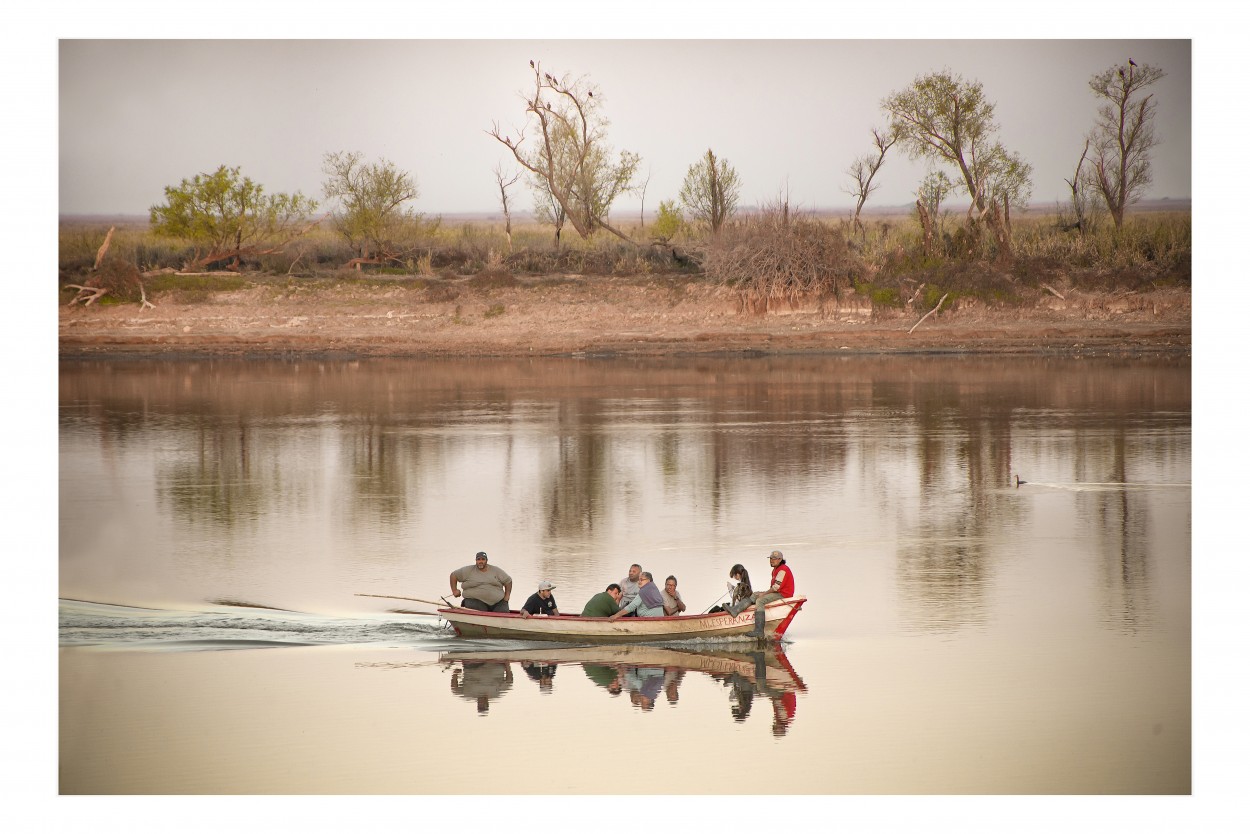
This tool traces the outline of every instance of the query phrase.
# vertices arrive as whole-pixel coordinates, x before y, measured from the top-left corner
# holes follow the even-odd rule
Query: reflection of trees
[[[409,436],[406,443],[401,443],[401,436],[376,414],[368,414],[357,424],[344,429],[349,435],[344,446],[347,470],[351,473],[349,498],[357,514],[375,514],[384,521],[397,521],[402,519],[407,509],[406,475],[419,466],[423,444],[419,436]]]
[[[1127,486],[1090,492],[1083,497],[1081,512],[1091,529],[1101,561],[1102,588],[1107,620],[1132,631],[1147,624],[1149,619],[1150,577],[1148,569],[1147,512],[1145,492],[1133,492],[1127,466],[1126,433],[1123,425],[1117,425],[1112,432],[1109,447],[1102,443],[1102,465],[1095,470],[1096,481]],[[1088,465],[1092,463],[1088,454],[1083,461]]]
[[[556,445],[554,464],[543,473],[544,483],[540,491],[546,535],[553,539],[581,536],[592,533],[610,503],[608,462],[610,458],[610,442],[603,430],[605,421],[601,414],[603,399],[578,399],[560,401],[555,417],[555,424],[552,428]]]
[[[925,630],[952,630],[984,619],[987,584],[991,576],[992,551],[986,545],[993,530],[1009,522],[1019,505],[995,499],[996,491],[1009,481],[1011,466],[1011,407],[993,390],[956,379],[924,379],[906,395],[914,415],[918,482],[913,512],[901,522],[897,567],[900,593],[907,604],[904,614]]]
[[[210,523],[230,528],[241,521],[254,521],[264,512],[269,494],[265,480],[253,476],[252,446],[249,442],[250,429],[245,419],[240,418],[230,424],[223,420],[206,417],[196,427],[195,436],[197,443],[193,453],[183,448],[181,457],[161,465],[157,475],[157,495],[168,502],[175,514],[192,523]]]

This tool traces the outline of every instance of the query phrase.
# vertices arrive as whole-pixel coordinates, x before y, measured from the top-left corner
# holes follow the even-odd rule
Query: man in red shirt
[[[754,594],[751,598],[755,605],[753,636],[760,638],[764,637],[765,606],[770,602],[794,596],[795,585],[792,571],[788,566],[781,551],[775,549],[768,557],[772,570],[772,577],[770,587],[766,592]]]

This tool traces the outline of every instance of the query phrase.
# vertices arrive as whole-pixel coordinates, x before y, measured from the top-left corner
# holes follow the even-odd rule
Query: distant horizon
[[[149,212],[61,212],[58,216],[60,221],[97,221],[114,220],[133,223],[149,221]],[[1143,199],[1129,206],[1127,214],[1174,210],[1192,210],[1192,197],[1164,197]],[[496,208],[488,210],[451,211],[447,212],[429,211],[420,212],[426,218],[504,220],[502,209]],[[853,211],[853,206],[819,206],[811,207],[791,204],[792,212],[820,217],[849,216]],[[896,216],[910,213],[914,208],[914,202],[874,206],[866,203],[860,216]],[[1065,204],[1033,202],[1029,202],[1026,212],[1052,213],[1057,208],[1063,210],[1069,207]],[[968,209],[968,202],[948,201],[943,207],[943,213],[962,214]],[[609,217],[625,223],[638,218],[638,212],[613,211]],[[535,219],[534,211],[527,210],[511,211],[513,219],[531,221]],[[739,206],[739,214],[753,214],[760,210],[762,205]],[[657,214],[656,210],[645,210],[642,216],[653,221]],[[314,215],[326,214],[320,207]]]

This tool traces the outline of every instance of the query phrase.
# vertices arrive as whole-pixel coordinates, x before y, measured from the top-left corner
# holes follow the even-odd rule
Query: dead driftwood
[[[1050,286],[1046,284],[1042,284],[1041,288],[1046,290],[1061,300],[1066,300],[1064,295],[1061,294]]]
[[[922,323],[930,316],[937,312],[948,296],[950,292],[946,292],[941,298],[935,307],[923,316],[908,332],[909,336]]]
[[[67,288],[79,290],[74,298],[69,301],[67,306],[71,306],[77,303],[82,302],[84,306],[88,306],[109,292],[109,289],[105,287],[93,287],[76,284],[67,284]]]
[[[109,248],[115,227],[110,227],[107,233],[104,241],[98,250],[96,258],[93,266],[93,270],[98,270]]]

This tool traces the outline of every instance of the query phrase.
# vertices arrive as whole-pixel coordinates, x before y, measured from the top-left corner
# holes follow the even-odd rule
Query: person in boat
[[[764,637],[765,607],[768,603],[793,596],[795,587],[794,577],[781,551],[775,550],[769,554],[768,559],[772,568],[771,582],[768,590],[762,593],[755,593],[748,597],[749,603],[755,605],[753,636]],[[735,615],[742,609],[735,609],[731,606],[727,611]]]
[[[639,576],[639,588],[638,595],[627,605],[611,615],[611,619],[616,619],[631,614],[641,617],[658,617],[665,616],[662,591],[654,584],[652,573],[643,570]]]
[[[731,592],[731,600],[725,606],[714,608],[713,612],[718,610],[727,612],[735,616],[747,607],[750,603],[749,599],[753,593],[748,570],[741,564],[735,564],[730,570],[728,587]]]
[[[618,607],[622,609],[631,604],[638,596],[640,585],[641,566],[637,564],[632,564],[629,569],[628,575],[620,581],[622,596]]]
[[[608,585],[605,591],[594,595],[586,604],[580,615],[584,617],[611,617],[619,610],[622,590],[618,584],[614,583]]]
[[[556,588],[551,582],[544,580],[539,583],[537,592],[529,597],[519,612],[524,619],[533,615],[542,614],[550,616],[558,616],[559,612],[552,591]]]
[[[675,576],[670,575],[666,579],[662,594],[664,611],[667,616],[675,616],[681,614],[686,610],[686,606],[677,589],[677,580]]]
[[[450,574],[451,596],[456,597],[464,596],[461,607],[482,611],[509,613],[509,600],[512,588],[512,578],[500,568],[488,564],[488,555],[484,552],[478,552],[475,557],[475,564],[459,568]]]

